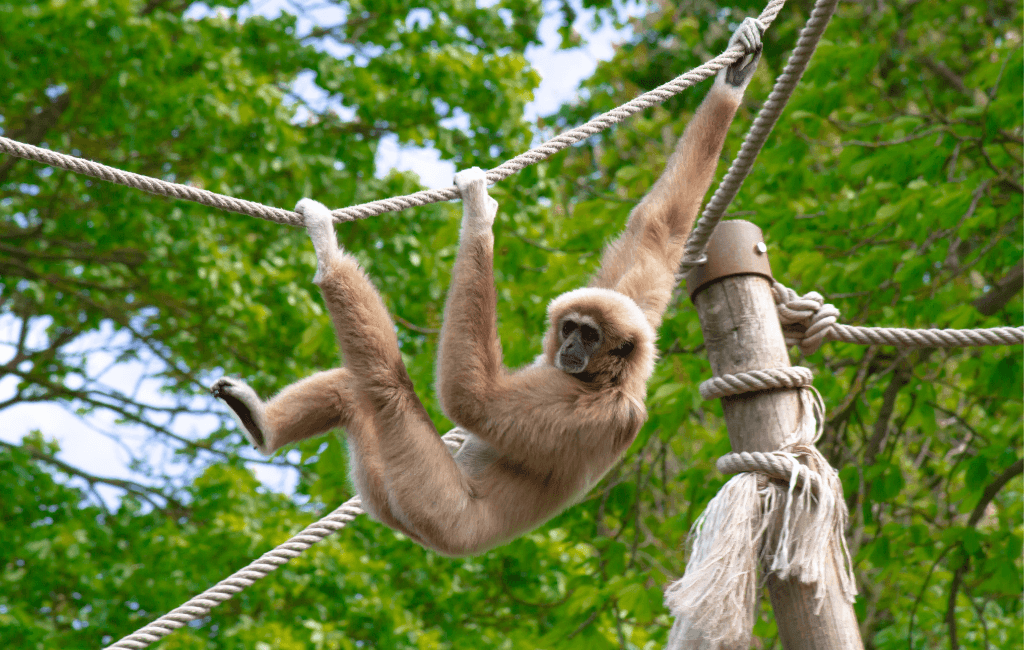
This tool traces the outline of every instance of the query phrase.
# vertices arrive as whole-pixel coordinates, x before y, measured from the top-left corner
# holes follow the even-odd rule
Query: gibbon
[[[288,387],[265,404],[246,383],[227,377],[214,382],[210,390],[230,407],[251,443],[264,454],[340,426],[347,433],[352,481],[368,514],[426,547],[449,556],[477,554],[531,530],[582,498],[630,446],[646,417],[644,398],[656,358],[655,333],[672,293],[685,242],[713,176],[726,133],[760,56],[762,25],[748,18],[730,39],[745,46],[747,57],[721,72],[681,139],[662,176],[630,215],[626,229],[604,252],[600,268],[589,286],[565,293],[550,302],[542,354],[529,366],[513,371],[504,367],[497,327],[492,228],[498,205],[487,193],[485,173],[475,167],[454,176],[464,204],[460,240],[443,320],[437,364],[437,393],[445,414],[466,432],[465,443],[452,458],[415,392],[399,352],[394,326],[382,301],[354,257],[339,249],[330,213],[323,205],[305,198],[297,204],[319,260],[313,281],[321,288],[343,354],[344,367],[317,373]]]

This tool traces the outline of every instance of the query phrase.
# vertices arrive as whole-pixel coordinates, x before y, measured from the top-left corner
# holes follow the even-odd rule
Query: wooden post
[[[712,371],[715,376],[791,366],[774,301],[766,252],[759,229],[751,223],[736,220],[721,222],[708,244],[707,263],[687,279],[698,312]],[[838,578],[839,567],[832,565],[827,577],[827,594],[817,615],[814,585],[805,585],[794,579],[782,580],[770,575],[767,584],[779,634],[784,650],[864,650],[852,604],[845,601]],[[801,412],[798,388],[757,392],[722,398],[722,406],[733,451],[777,451],[786,437],[797,429]]]

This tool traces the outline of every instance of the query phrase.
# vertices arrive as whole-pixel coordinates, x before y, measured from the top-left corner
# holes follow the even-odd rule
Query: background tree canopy
[[[303,232],[99,182],[6,156],[0,159],[0,314],[6,335],[0,354],[0,410],[28,402],[61,402],[82,413],[113,413],[108,434],[142,427],[167,455],[140,453],[132,482],[95,476],[58,454],[52,430],[10,432],[0,447],[0,645],[11,648],[96,648],[134,630],[234,571],[350,496],[342,442],[330,436],[268,462],[300,472],[296,493],[286,497],[263,488],[251,472],[253,456],[204,388],[220,372],[246,377],[264,394],[337,361],[337,347],[312,278],[315,258]],[[224,0],[222,11],[196,11],[190,0],[0,0],[0,128],[7,137],[287,209],[305,195],[338,207],[416,190],[415,174],[375,175],[375,155],[383,137],[434,148],[458,166],[491,166],[551,134],[650,89],[721,51],[736,23],[762,9],[763,1],[652,3],[626,43],[583,84],[578,101],[531,125],[521,115],[540,79],[523,56],[545,11],[564,14],[563,44],[580,42],[570,25],[580,3],[500,0],[485,8],[456,0],[321,1],[341,9],[329,20],[299,21],[312,3],[297,1],[274,20],[236,11],[243,3]],[[855,325],[961,328],[1022,324],[1022,47],[1019,2],[879,0],[842,4],[806,74],[731,211],[765,229],[776,277],[801,292],[819,290]],[[709,375],[696,315],[681,295],[660,330],[661,357],[648,399],[651,417],[623,462],[582,502],[535,532],[477,558],[444,559],[364,518],[161,643],[161,648],[661,648],[670,622],[660,590],[683,571],[685,532],[723,482],[713,462],[729,449],[719,405],[700,401],[696,384]],[[848,532],[860,587],[857,610],[867,648],[1018,648],[1022,643],[1022,369],[1020,348],[906,351],[832,343],[808,359],[830,412],[821,450],[840,471],[852,517]],[[660,172],[672,144],[706,91],[706,83],[493,188],[502,207],[495,233],[500,325],[508,363],[525,364],[538,350],[546,300],[583,282],[597,264],[597,252]],[[459,205],[427,206],[339,227],[341,242],[358,256],[386,296],[411,375],[440,429],[448,425],[432,396],[436,334],[457,239]],[[811,2],[791,0],[766,36],[765,56],[726,146],[722,172],[793,45]],[[124,390],[105,383],[97,358],[137,366],[162,392]],[[779,647],[767,609],[755,629],[762,647]],[[106,506],[94,487],[107,484],[124,490],[116,507]],[[612,0],[583,0],[606,20],[616,20]],[[323,101],[295,93],[296,80],[315,81]],[[182,422],[213,423],[191,435]]]

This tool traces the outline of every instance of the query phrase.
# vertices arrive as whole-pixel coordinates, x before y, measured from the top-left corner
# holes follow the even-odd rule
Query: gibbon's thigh
[[[478,512],[483,504],[473,497],[471,482],[450,454],[415,394],[410,392],[403,395],[395,394],[388,404],[367,414],[376,430],[384,486],[387,492],[387,505],[395,517],[418,537],[421,544],[451,555],[464,554],[484,524]]]
[[[307,439],[345,425],[349,421],[355,407],[355,396],[351,384],[353,374],[344,367],[316,373],[287,387],[267,403],[265,409],[268,443],[272,451],[290,443]]]
[[[373,518],[391,528],[406,535],[421,545],[423,541],[410,527],[396,517],[390,504],[386,467],[380,453],[379,437],[372,430],[371,418],[367,417],[364,411],[356,409],[346,427],[349,456],[349,469],[352,482],[360,496],[363,509]]]

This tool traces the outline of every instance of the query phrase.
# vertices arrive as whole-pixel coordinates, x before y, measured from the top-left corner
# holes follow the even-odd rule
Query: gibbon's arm
[[[496,296],[493,278],[493,237],[492,226],[497,210],[497,202],[487,194],[485,173],[477,167],[456,173],[455,182],[462,195],[463,209],[459,246],[451,278],[440,337],[437,370],[438,395],[444,411],[458,423],[462,424],[454,415],[456,405],[470,399],[480,399],[484,393],[494,390],[494,383],[509,372],[503,367],[500,343],[497,333]]]
[[[493,277],[493,235],[492,228],[498,205],[487,193],[485,173],[477,167],[457,172],[455,182],[462,196],[463,208],[459,246],[454,266],[444,313],[437,364],[437,393],[442,408],[448,417],[461,426],[476,433],[482,416],[486,419],[487,403],[502,393],[500,385],[510,374],[503,364],[500,342],[497,332],[496,295]]]
[[[354,257],[339,247],[330,213],[324,205],[305,198],[295,208],[303,216],[316,253],[318,265],[313,282],[319,285],[330,314],[348,373],[350,387],[356,394],[355,404],[368,420],[361,428],[373,426],[383,440],[399,431],[423,428],[431,432],[438,448],[442,448],[433,425],[415,392],[400,353],[394,326],[380,296]]]
[[[570,462],[580,437],[590,430],[614,426],[613,422],[587,423],[585,417],[572,417],[572,406],[577,397],[579,382],[565,373],[550,366],[532,366],[513,373],[503,365],[500,342],[497,332],[496,295],[493,277],[493,223],[498,203],[487,195],[484,172],[475,168],[459,172],[455,178],[463,198],[463,215],[459,248],[453,270],[440,339],[437,373],[438,396],[443,410],[450,419],[493,446],[504,456],[536,465],[550,461]],[[565,424],[573,425],[573,436],[566,435]]]
[[[748,56],[720,72],[707,96],[686,128],[662,175],[644,198],[632,211],[624,233],[606,248],[600,269],[591,282],[591,286],[613,289],[632,297],[644,312],[652,326],[657,330],[675,284],[675,276],[689,234],[714,175],[728,129],[758,62],[761,49],[760,37],[765,27],[755,19],[747,17],[730,39],[730,44],[741,43],[747,48]]]

